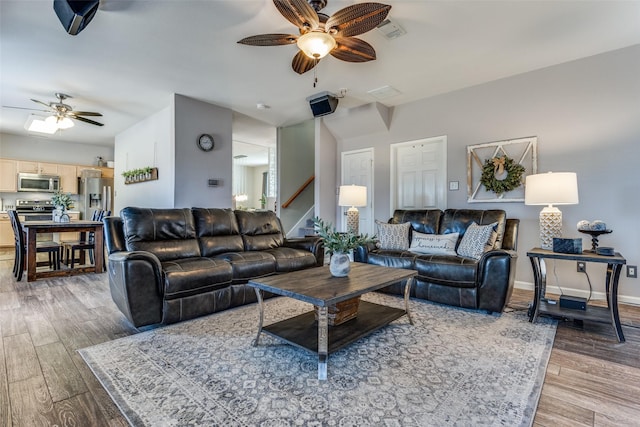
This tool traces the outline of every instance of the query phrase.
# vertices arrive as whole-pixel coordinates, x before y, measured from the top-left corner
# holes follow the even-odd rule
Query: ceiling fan
[[[295,44],[301,49],[294,57],[292,63],[292,69],[301,75],[315,67],[320,59],[329,54],[338,59],[349,62],[364,62],[377,59],[374,48],[368,43],[353,36],[360,35],[373,29],[385,19],[392,6],[369,2],[356,4],[346,7],[329,16],[320,12],[327,4],[327,0],[273,0],[275,6],[284,17],[299,28],[299,35],[291,34],[264,34],[252,36],[242,39],[238,43],[255,46],[271,46]]]
[[[45,122],[55,125],[60,129],[65,129],[73,126],[71,119],[77,120],[94,125],[103,126],[103,124],[82,116],[102,116],[102,114],[97,112],[76,111],[70,106],[64,103],[65,100],[73,97],[63,93],[54,93],[58,101],[46,103],[35,99],[30,100],[34,102],[45,106],[47,109],[40,110],[36,109],[20,107],[6,107],[9,108],[22,109],[47,112],[51,114],[45,120]]]

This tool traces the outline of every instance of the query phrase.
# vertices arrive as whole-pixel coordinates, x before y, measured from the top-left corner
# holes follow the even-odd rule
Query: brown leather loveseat
[[[254,290],[245,284],[251,279],[286,272],[321,266],[325,257],[321,238],[314,237],[285,239],[279,218],[271,211],[247,211],[213,208],[184,208],[162,209],[127,207],[119,215],[105,218],[105,241],[109,255],[108,260],[109,285],[113,300],[130,322],[136,327],[162,323],[173,323],[257,301]]]

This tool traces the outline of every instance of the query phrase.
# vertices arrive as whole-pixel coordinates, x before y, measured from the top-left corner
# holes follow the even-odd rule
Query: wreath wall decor
[[[491,159],[487,159],[484,164],[480,181],[488,191],[491,191],[499,195],[506,192],[514,190],[523,184],[523,175],[525,171],[525,167],[517,163],[506,155],[501,157],[495,157]]]
[[[524,182],[527,175],[537,173],[537,137],[527,137],[514,139],[467,146],[467,186],[469,203],[492,202],[524,202]]]

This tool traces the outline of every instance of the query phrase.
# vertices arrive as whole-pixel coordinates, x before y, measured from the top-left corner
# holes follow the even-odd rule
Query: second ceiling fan
[[[313,69],[321,58],[329,54],[338,59],[349,62],[364,62],[376,59],[375,49],[368,43],[353,36],[362,34],[376,28],[386,17],[392,6],[379,3],[365,2],[346,7],[329,16],[319,11],[326,6],[328,0],[274,0],[274,4],[280,13],[289,21],[299,28],[299,35],[291,34],[264,34],[252,36],[242,39],[238,43],[255,46],[271,46],[297,44],[300,50],[294,57],[292,63],[293,70],[301,74]]]

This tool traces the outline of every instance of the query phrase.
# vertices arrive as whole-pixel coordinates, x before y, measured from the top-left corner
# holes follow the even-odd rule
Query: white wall
[[[394,109],[389,131],[363,135],[339,141],[337,163],[340,152],[368,147],[375,147],[375,219],[388,220],[389,204],[389,144],[441,135],[448,137],[448,181],[459,181],[461,190],[448,192],[449,208],[505,209],[510,217],[521,219],[516,280],[529,285],[533,280],[531,268],[525,251],[538,245],[538,215],[541,207],[526,206],[522,203],[467,203],[466,184],[466,145],[530,136],[538,136],[538,171],[572,171],[577,173],[580,199],[579,205],[562,207],[565,237],[583,237],[583,248],[590,248],[590,238],[575,231],[578,220],[602,219],[613,230],[612,234],[601,237],[600,245],[615,247],[631,265],[640,265],[640,228],[637,221],[640,204],[636,198],[640,191],[637,167],[640,153],[640,44],[630,47],[516,76],[399,106]],[[584,290],[589,289],[584,275],[575,272],[575,263],[556,262],[556,271],[562,286]],[[640,279],[620,278],[622,300],[640,303]],[[595,291],[604,292],[604,266],[589,265],[588,269]],[[554,285],[553,266],[550,262],[548,284]]]
[[[314,184],[316,199],[314,215],[322,219],[335,225],[339,223],[336,218],[340,211],[337,203],[337,192],[339,179],[336,158],[340,158],[337,154],[337,141],[321,119],[316,119],[315,136],[315,168],[316,178]]]
[[[174,203],[175,207],[206,207],[227,208],[232,206],[232,110],[181,95],[175,95],[175,186]],[[213,151],[204,152],[198,148],[196,142],[198,137],[205,132],[213,136],[215,142]],[[217,187],[208,187],[208,179],[219,179],[221,184]]]
[[[171,105],[138,123],[116,136],[115,143],[115,161],[114,180],[115,194],[114,213],[118,214],[122,208],[129,206],[138,206],[162,208],[173,207],[174,201],[173,195],[175,184],[173,121],[173,107]],[[150,166],[158,168],[158,180],[124,185],[123,171]]]
[[[114,151],[113,147],[90,144],[81,144],[67,141],[55,140],[43,137],[29,136],[22,136],[10,134],[0,134],[0,157],[5,158],[46,162],[68,164],[95,165],[97,155],[101,156],[105,162],[114,159]]]

